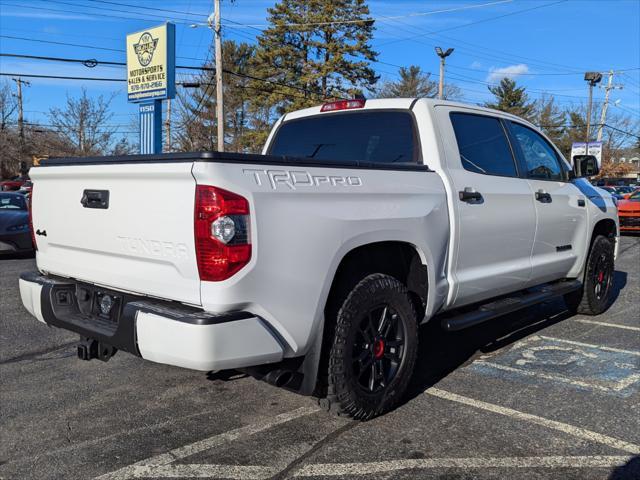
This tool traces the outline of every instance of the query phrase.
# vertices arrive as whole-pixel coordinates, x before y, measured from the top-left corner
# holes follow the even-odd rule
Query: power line
[[[102,17],[111,18],[116,18],[122,20],[150,20],[149,18],[139,17],[124,17],[121,15],[110,15],[105,13],[93,12],[81,12],[69,10],[52,8],[40,7],[34,7],[27,5],[17,5],[14,3],[8,3],[4,2],[3,5],[6,6],[22,8],[27,8],[31,10],[45,11],[59,13],[63,13],[79,15]],[[75,7],[80,7],[83,5],[71,4]],[[48,0],[53,2],[54,0]],[[185,23],[183,22],[177,22],[180,23]]]
[[[122,13],[126,13],[134,15],[142,15],[143,17],[156,18],[163,20],[167,20],[167,16],[161,15],[156,15],[151,13],[145,12],[139,12],[109,8],[107,7],[86,5],[74,3],[70,3],[65,1],[57,0],[47,0],[47,3],[51,3],[71,6],[76,7],[83,7],[106,11],[110,11]],[[80,12],[84,14],[92,15],[96,12],[88,11],[90,12]],[[126,18],[125,16],[120,18]],[[156,10],[154,7],[154,11]]]
[[[200,18],[208,16],[205,14],[200,14],[175,10],[160,8],[154,5],[153,10],[156,11],[161,11],[170,13],[174,13],[182,15],[186,15],[195,16]],[[118,6],[122,6],[141,9],[147,9],[147,7],[141,7],[141,6],[104,0],[85,0],[93,3],[98,3],[109,4]]]
[[[4,2],[2,5],[41,11],[49,11],[58,13],[77,14],[88,16],[95,16],[128,20],[142,21],[147,20],[155,20],[147,17],[127,17],[102,13],[96,12],[79,12],[66,9],[55,9],[43,7],[37,7],[13,4]],[[49,2],[58,3],[65,3],[77,7],[81,7],[82,5],[66,3],[67,2],[61,2],[57,0],[48,0]],[[176,23],[189,25],[189,22],[171,19]],[[168,17],[159,17],[166,21]],[[137,14],[136,12],[132,12],[130,13]],[[89,7],[93,9],[97,7]]]
[[[61,57],[44,56],[20,54],[4,53],[0,53],[0,57],[5,57],[20,58],[38,60],[55,61],[71,63],[80,63],[89,68],[93,68],[99,65],[122,66],[126,66],[126,62],[121,62],[97,60],[93,58],[89,59],[80,59]],[[194,66],[176,65],[176,68],[183,69],[205,71],[215,71],[215,68],[211,67],[201,66],[202,67]]]
[[[382,43],[379,46],[395,43],[433,34],[466,27],[515,15],[539,9],[548,7],[567,2],[569,0],[561,0],[557,1],[520,10],[496,16],[490,17],[471,22],[434,31],[422,33],[414,36]]]
[[[271,24],[243,24],[236,22],[231,22],[238,26],[230,28],[238,28],[242,27],[255,28],[283,27],[287,28],[296,27],[319,26],[326,26],[348,24],[371,23],[375,21],[383,21],[403,18],[427,16],[441,13],[445,13],[480,8],[506,3],[510,3],[514,0],[500,0],[489,3],[465,5],[464,6],[425,12],[415,12],[403,15],[393,16],[370,17],[365,19],[360,19],[337,21],[320,22]]]
[[[120,62],[102,61],[94,59],[85,60],[81,59],[75,59],[59,57],[54,57],[14,54],[0,53],[0,56],[35,59],[39,60],[58,61],[76,63],[80,63],[87,65],[88,62],[96,64],[94,66],[101,64],[120,66],[126,66],[126,62]],[[300,91],[309,95],[313,95],[323,99],[318,93],[300,87],[279,82],[274,80],[257,77],[253,75],[243,73],[226,69],[223,69],[222,72],[233,76],[271,84]],[[196,70],[202,71],[215,72],[215,68],[203,66],[202,67],[188,66],[176,66],[176,68]],[[68,79],[77,79],[96,78],[91,77],[76,77]],[[127,81],[123,79],[113,79],[113,81]],[[49,78],[45,76],[35,77],[36,78]],[[59,77],[49,77],[52,78],[61,78]]]
[[[635,137],[640,139],[640,135],[625,131],[616,127],[606,124],[603,124],[604,127],[609,128],[620,133]]]
[[[35,74],[13,73],[0,72],[0,76],[12,76],[30,78],[56,79],[69,80],[96,81],[119,82],[126,82],[126,79],[116,78],[108,78],[90,77],[70,76]]]
[[[112,48],[89,45],[83,44],[78,44],[65,42],[61,42],[50,40],[45,40],[29,38],[6,35],[0,34],[0,38],[4,38],[24,41],[28,41],[42,43],[53,44],[65,46],[71,46],[83,48],[87,48],[97,50],[101,50],[121,53],[125,52],[121,49],[116,49]]]
[[[0,34],[0,38],[5,38],[23,41],[35,42],[39,43],[52,44],[64,46],[70,46],[95,50],[100,50],[116,52],[121,53],[125,53],[125,49],[117,49],[86,44],[82,44],[63,42],[54,41],[50,40],[36,39],[30,38],[5,35]],[[203,61],[203,59],[199,58],[180,56],[175,57],[180,59],[199,61]]]

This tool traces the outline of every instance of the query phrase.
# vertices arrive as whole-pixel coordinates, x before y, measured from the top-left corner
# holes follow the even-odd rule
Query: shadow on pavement
[[[13,253],[7,254],[0,254],[0,261],[5,260],[26,259],[30,259],[35,258],[35,251],[32,251],[28,252]]]
[[[626,464],[619,467],[617,467],[613,470],[607,480],[636,480],[640,479],[640,455],[636,455],[629,460]]]
[[[526,337],[572,316],[566,309],[562,299],[557,299],[510,314],[461,331],[447,332],[442,329],[438,317],[420,329],[418,357],[414,371],[414,376],[408,389],[407,400],[419,395],[457,369],[472,361],[473,357],[479,353],[489,353],[514,343]]]
[[[426,325],[420,328],[419,339],[419,350],[413,377],[407,393],[406,401],[419,395],[457,369],[472,361],[474,356],[479,353],[489,353],[505,347],[548,327],[571,317],[571,313],[567,309],[561,297],[529,308],[503,316],[471,328],[455,332],[444,331],[441,327],[439,318],[435,318]],[[615,271],[611,304],[615,301],[627,284],[627,272]]]
[[[235,370],[221,370],[217,371],[211,371],[206,374],[207,380],[213,381],[215,383],[223,383],[235,381],[244,378],[248,377],[248,375],[242,372]]]

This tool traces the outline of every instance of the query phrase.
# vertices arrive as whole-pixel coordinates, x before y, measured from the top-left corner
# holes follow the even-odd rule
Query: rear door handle
[[[468,187],[466,187],[463,191],[459,191],[459,199],[464,202],[471,203],[482,203],[483,197],[481,193],[474,190]]]
[[[536,192],[535,195],[536,200],[542,203],[550,203],[552,202],[552,198],[550,194],[541,189]]]

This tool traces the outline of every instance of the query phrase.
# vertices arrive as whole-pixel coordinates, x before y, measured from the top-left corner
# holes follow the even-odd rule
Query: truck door
[[[586,198],[577,187],[568,181],[568,167],[550,143],[540,134],[531,128],[519,123],[509,121],[508,123],[515,150],[533,192],[537,217],[537,227],[532,254],[532,276],[529,283],[533,285],[565,278],[581,258],[585,250],[587,219]]]
[[[446,153],[446,175],[453,186],[454,239],[451,258],[450,275],[457,288],[449,305],[460,306],[521,289],[528,283],[531,273],[531,250],[533,246],[536,222],[533,194],[527,180],[519,177],[518,166],[506,132],[506,127],[502,119],[485,114],[481,111],[465,110],[449,107],[437,107],[440,126]]]

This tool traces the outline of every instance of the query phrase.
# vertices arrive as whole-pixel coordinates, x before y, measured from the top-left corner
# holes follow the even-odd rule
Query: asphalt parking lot
[[[406,402],[393,412],[363,424],[321,412],[313,399],[292,394],[234,372],[206,374],[151,363],[120,352],[107,363],[79,361],[75,352],[76,335],[40,324],[24,311],[19,298],[17,278],[22,271],[36,269],[33,258],[0,259],[0,479],[235,478],[239,479],[292,478],[373,478],[396,479],[415,478],[640,479],[640,237],[623,236],[616,268],[616,299],[609,311],[598,317],[570,316],[561,300],[544,304],[463,332],[445,334],[435,325],[422,328],[419,367]]]

